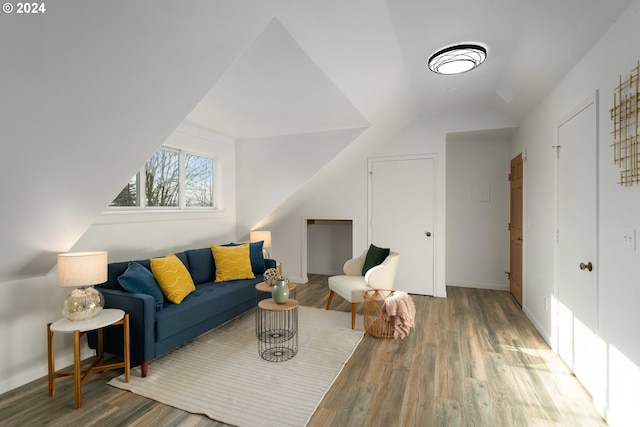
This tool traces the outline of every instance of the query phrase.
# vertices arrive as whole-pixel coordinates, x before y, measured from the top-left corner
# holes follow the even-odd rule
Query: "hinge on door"
[[[508,223],[508,226],[507,228],[510,232],[511,228],[511,223]]]
[[[507,279],[508,279],[512,278],[510,277],[510,273],[509,271],[505,271],[505,273],[507,277]]]
[[[508,175],[508,181],[510,182],[512,180],[512,176],[510,172]]]

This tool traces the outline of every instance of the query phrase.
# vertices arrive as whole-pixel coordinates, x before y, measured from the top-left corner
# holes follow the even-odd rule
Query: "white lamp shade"
[[[269,231],[250,231],[250,240],[251,242],[255,242],[264,241],[263,247],[266,248],[271,247],[271,232]]]
[[[59,254],[57,259],[58,273],[58,285],[61,287],[73,287],[90,286],[106,282],[108,278],[107,272],[108,256],[107,252],[103,251],[95,251],[91,252],[85,252],[67,253]]]

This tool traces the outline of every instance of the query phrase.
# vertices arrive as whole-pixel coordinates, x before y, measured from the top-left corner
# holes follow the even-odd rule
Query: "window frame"
[[[149,158],[129,181],[130,183],[135,176],[136,186],[136,206],[112,206],[109,204],[104,211],[110,213],[120,212],[124,213],[147,212],[169,212],[222,211],[219,207],[218,202],[218,193],[217,189],[218,185],[216,177],[217,161],[217,157],[210,154],[205,154],[192,150],[187,150],[174,147],[167,145],[162,145],[151,155],[153,156],[157,151],[162,150],[178,153],[178,197],[179,201],[177,206],[148,206],[146,203],[146,194],[145,190],[147,177],[146,168]],[[195,156],[211,160],[211,190],[212,206],[186,206],[186,155]]]

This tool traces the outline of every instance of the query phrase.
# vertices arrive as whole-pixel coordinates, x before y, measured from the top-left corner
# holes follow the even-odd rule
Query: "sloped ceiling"
[[[211,0],[142,2],[69,0],[48,8],[45,14],[23,17],[6,14],[0,15],[0,135],[3,145],[0,167],[4,184],[0,191],[5,215],[0,223],[0,281],[47,273],[55,264],[55,254],[70,249],[134,172],[186,117],[205,128],[214,128],[222,134],[252,138],[367,127],[355,140],[368,144],[390,137],[392,129],[420,113],[453,114],[463,106],[467,112],[495,110],[518,121],[527,114],[618,17],[632,0],[454,0],[441,2],[418,0]],[[438,76],[427,71],[424,60],[443,45],[467,41],[486,43],[490,56],[479,69],[457,76]]]
[[[0,157],[0,173],[4,184],[0,189],[3,211],[0,223],[0,282],[46,274],[55,266],[57,253],[68,251],[97,218],[123,185],[162,143],[273,17],[284,1],[269,0],[255,2],[249,7],[234,0],[194,1],[187,6],[176,2],[91,2],[71,0],[48,5],[46,13],[27,17],[5,14],[0,15],[0,137],[4,151]]]
[[[522,120],[595,43],[631,2],[631,0],[463,0],[437,1],[410,0],[396,1],[391,0],[387,2],[417,101],[423,113],[451,110],[463,104],[474,105],[478,108],[494,108],[518,121]],[[479,42],[487,47],[488,57],[484,64],[472,72],[454,76],[439,76],[426,71],[425,60],[440,48],[461,42]]]
[[[518,122],[524,118],[603,34],[632,0],[458,0],[444,1],[404,0],[370,1],[350,0],[318,2],[291,2],[281,9],[274,20],[215,85],[187,118],[187,122],[239,138],[266,137],[281,134],[304,133],[361,126],[374,120],[366,110],[367,104],[358,102],[364,91],[376,92],[395,82],[399,94],[407,84],[421,114],[446,114],[464,107],[467,111],[493,109]],[[440,48],[462,42],[479,42],[488,48],[488,58],[482,66],[472,72],[454,76],[435,75],[426,68],[426,59]],[[364,46],[378,46],[385,52],[392,46],[401,53],[401,60],[391,74],[393,79],[380,78],[379,70],[388,69],[394,59],[384,55],[370,56],[362,55]],[[350,65],[338,73],[334,59]],[[367,82],[367,90],[360,86]]]
[[[239,58],[235,61],[184,121],[193,125],[239,139],[314,132],[367,126],[368,122],[333,83],[329,80],[296,42],[278,20],[274,18]]]
[[[310,179],[363,133],[364,128],[350,128],[350,129],[262,138],[237,140],[237,173],[238,177],[237,181],[237,227],[240,239],[245,238],[241,235],[252,229],[261,220],[270,214],[290,196],[305,186]],[[287,162],[281,162],[282,152],[287,154]],[[241,177],[253,177],[245,180]]]

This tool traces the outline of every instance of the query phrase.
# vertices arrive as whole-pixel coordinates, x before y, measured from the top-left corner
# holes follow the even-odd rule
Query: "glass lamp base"
[[[100,313],[104,305],[104,297],[100,292],[91,286],[74,289],[71,293],[69,293],[64,302],[62,312],[65,317],[70,320],[82,320],[92,318]]]

